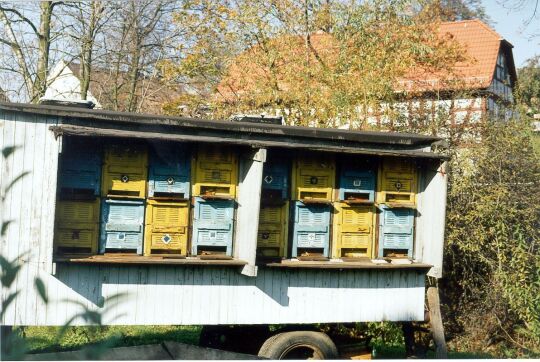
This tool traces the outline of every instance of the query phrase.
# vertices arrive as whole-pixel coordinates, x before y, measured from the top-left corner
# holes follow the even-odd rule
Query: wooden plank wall
[[[424,313],[424,273],[412,270],[295,270],[262,268],[256,277],[242,276],[240,268],[199,266],[125,266],[57,264],[53,271],[52,251],[58,154],[60,143],[47,128],[58,123],[56,119],[27,114],[0,111],[0,147],[15,145],[22,146],[6,162],[0,161],[2,189],[15,177],[25,171],[31,172],[10,190],[0,211],[3,220],[14,220],[1,242],[1,253],[10,260],[18,258],[24,264],[12,288],[21,291],[15,302],[8,308],[1,323],[7,325],[62,325],[84,307],[104,313],[104,324],[255,324],[278,323],[351,322],[390,320],[395,321],[423,320]],[[34,286],[35,277],[40,277],[45,283],[49,299],[48,305],[41,300]],[[118,293],[127,293],[127,297],[118,305],[107,299]],[[81,325],[88,323],[78,318],[74,323]]]
[[[11,220],[6,233],[2,238],[0,246],[1,254],[9,260],[19,259],[23,266],[10,290],[33,290],[35,276],[41,272],[52,273],[52,244],[53,238],[58,152],[59,143],[47,128],[58,123],[56,118],[0,111],[0,149],[11,146],[19,147],[7,160],[2,159],[0,184],[3,193],[11,182],[26,171],[28,174],[17,182],[5,193],[0,216],[2,220]],[[18,296],[16,303],[10,306],[6,316],[12,323],[20,324],[26,316],[32,316],[37,320],[44,316],[39,312],[44,310],[44,303],[32,293],[24,294]]]
[[[5,324],[42,325],[61,325],[82,310],[80,304],[91,310],[99,310],[104,316],[104,323],[114,325],[137,325],[168,324],[181,325],[204,324],[258,324],[355,322],[388,320],[393,321],[407,321],[422,320],[424,316],[424,272],[410,270],[386,270],[382,271],[354,270],[316,270],[259,268],[256,278],[241,275],[239,268],[202,266],[121,266],[57,264],[57,275],[42,275],[46,281],[50,302],[47,308],[37,308],[35,313],[29,313],[38,297],[32,287],[24,290],[18,308],[6,317]],[[125,294],[119,303],[108,300],[112,295]],[[74,325],[83,325],[88,323],[78,318]]]
[[[447,178],[447,162],[442,163],[437,160],[426,162],[419,181],[419,192],[417,198],[417,212],[415,234],[415,242],[414,257],[417,261],[428,264],[433,265],[427,275],[437,278],[442,278],[445,224],[446,216]]]

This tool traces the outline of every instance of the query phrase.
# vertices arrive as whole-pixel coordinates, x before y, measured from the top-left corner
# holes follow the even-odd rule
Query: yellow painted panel
[[[285,257],[287,249],[288,227],[289,203],[287,202],[282,205],[261,205],[259,217],[259,227],[257,239],[257,251],[258,255],[268,256]]]
[[[144,256],[171,254],[186,256],[187,254],[187,250],[188,240],[187,233],[165,232],[154,232],[150,229],[145,229],[144,250]]]
[[[68,226],[61,226],[57,225],[54,236],[54,247],[55,253],[61,252],[68,253],[86,253],[97,254],[97,246],[99,234],[99,223],[72,223]]]
[[[89,223],[91,224],[99,222],[100,200],[96,199],[97,200],[86,201],[64,200],[58,200],[56,208],[56,221],[57,225],[65,227],[70,227],[71,224],[76,223]]]
[[[336,202],[334,205],[333,232],[333,240],[332,253],[334,258],[349,257],[372,257],[374,240],[374,222],[375,214],[373,205],[360,205],[341,203]]]
[[[118,196],[130,198],[144,198],[146,194],[146,187],[148,158],[147,151],[145,147],[137,145],[109,145],[105,147],[105,152],[102,181],[102,196]]]
[[[237,155],[233,149],[225,146],[207,145],[199,145],[194,158],[193,166],[194,170],[193,175],[193,196],[213,195],[218,196],[227,196],[236,197],[236,186],[238,178],[238,160]]]
[[[335,179],[335,161],[333,155],[326,155],[314,154],[310,155],[304,154],[300,154],[293,163],[292,180],[292,195],[294,200],[311,199],[318,199],[332,201],[334,197]]]
[[[151,200],[147,200],[145,219],[146,228],[155,231],[161,231],[180,232],[184,233],[188,225],[189,215],[189,203],[186,201],[178,202],[174,202],[155,200]]]
[[[380,203],[415,204],[416,200],[417,184],[417,168],[415,162],[411,160],[398,158],[387,158],[382,161],[379,172],[377,201]]]
[[[189,216],[189,203],[186,201],[177,202],[147,199],[146,203],[145,222],[144,252],[146,256],[167,253],[172,253],[176,255],[187,255],[188,232]]]

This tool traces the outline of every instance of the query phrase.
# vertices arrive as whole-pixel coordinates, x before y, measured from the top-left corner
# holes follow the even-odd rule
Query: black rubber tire
[[[277,360],[286,359],[336,359],[339,357],[336,345],[325,333],[310,331],[295,331],[291,332],[286,332],[277,334],[266,340],[257,354],[261,357]],[[302,356],[304,353],[309,354],[311,349],[313,355]]]

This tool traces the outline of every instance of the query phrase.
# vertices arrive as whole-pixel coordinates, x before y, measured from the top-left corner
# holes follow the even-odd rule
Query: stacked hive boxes
[[[230,148],[211,145],[199,145],[194,159],[195,171],[193,188],[194,204],[192,239],[192,255],[198,255],[212,253],[224,253],[228,256],[232,256],[232,248],[236,187],[238,176],[238,161],[236,153]]]
[[[288,191],[290,167],[288,163],[284,162],[285,158],[280,155],[270,151],[268,154],[267,161],[264,165],[261,195],[261,201],[259,217],[259,225],[257,241],[257,258],[281,258],[286,256],[287,249],[288,227],[289,212]]]
[[[292,257],[315,256],[329,257],[331,206],[335,182],[335,162],[333,155],[299,154],[293,163],[292,194],[294,200],[292,208],[294,222],[293,227]]]
[[[384,159],[380,167],[378,202],[382,213],[379,218],[379,244],[378,257],[395,256],[405,256],[412,259],[414,232],[414,215],[416,201],[417,179],[417,171],[415,163],[409,160],[403,159]]]
[[[63,153],[59,167],[58,203],[57,204],[54,247],[56,253],[75,254],[95,254],[97,250],[97,242],[99,226],[99,191],[101,171],[101,159],[99,149],[99,144],[95,141],[87,139],[65,139],[63,146]]]
[[[374,206],[375,198],[375,188],[376,182],[375,173],[372,165],[361,159],[351,159],[342,161],[339,176],[339,185],[338,200],[334,204],[333,237],[333,258],[343,258],[372,257],[374,238],[374,227],[373,229],[375,210]]]
[[[148,197],[146,204],[144,254],[148,256],[170,254],[177,256],[186,256],[188,251],[189,201],[190,193],[190,149],[184,145],[172,143],[161,142],[152,148],[149,155],[149,168]]]
[[[134,251],[138,254],[142,254],[144,219],[144,201],[146,192],[148,157],[145,145],[131,142],[117,142],[119,143],[106,145],[104,151],[103,173],[101,194],[102,198],[100,245],[100,252],[104,253],[108,251]]]

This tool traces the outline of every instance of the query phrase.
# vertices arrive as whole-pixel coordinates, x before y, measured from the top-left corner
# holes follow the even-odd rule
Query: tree
[[[310,124],[322,126],[338,126],[342,119],[364,124],[370,110],[394,97],[395,81],[413,67],[430,72],[445,69],[449,71],[456,60],[463,59],[458,45],[437,35],[436,24],[420,21],[420,17],[407,16],[408,2],[385,1],[349,3],[338,2],[285,0],[279,1],[260,0],[256,1],[216,2],[197,0],[186,3],[176,17],[176,22],[186,30],[185,42],[179,45],[183,60],[177,64],[168,63],[164,67],[166,76],[186,79],[204,79],[216,93],[211,102],[215,116],[224,117],[237,113],[253,111],[279,113],[291,124]],[[178,104],[169,107],[173,113]]]
[[[520,68],[518,72],[519,78],[518,76],[519,81],[518,88],[521,101],[526,107],[527,114],[531,116],[540,113],[540,56],[535,56],[534,58],[528,59],[524,67]]]
[[[47,78],[49,67],[51,43],[54,35],[53,30],[53,15],[56,7],[62,3],[55,1],[42,1],[39,5],[35,10],[39,13],[37,21],[31,16],[27,16],[25,11],[15,6],[9,6],[4,2],[0,2],[0,22],[4,27],[4,32],[0,34],[0,43],[4,44],[10,50],[9,55],[16,60],[16,64],[12,66],[10,61],[4,61],[3,69],[17,74],[22,77],[24,87],[30,101],[35,103],[44,95],[47,87]]]
[[[478,19],[488,24],[492,23],[492,19],[487,14],[481,0],[431,0],[421,6],[419,6],[432,14],[433,17],[443,21],[456,21]]]

